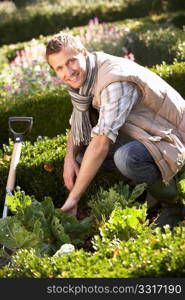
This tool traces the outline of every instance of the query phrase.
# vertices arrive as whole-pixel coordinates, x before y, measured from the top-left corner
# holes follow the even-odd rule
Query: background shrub
[[[185,91],[183,83],[185,79],[185,62],[179,63],[178,62],[171,65],[164,64],[160,65],[157,65],[153,68],[150,69],[155,72],[165,80],[172,86],[185,98]]]
[[[171,0],[166,1],[162,0],[155,0],[149,1],[145,0],[121,1],[104,1],[98,0],[93,2],[81,1],[72,2],[66,1],[67,2],[53,1],[49,6],[49,2],[43,2],[32,5],[16,11],[15,13],[9,15],[5,18],[1,18],[0,27],[1,34],[0,39],[0,45],[14,43],[22,41],[27,41],[34,37],[35,38],[39,37],[39,35],[46,35],[53,34],[67,27],[71,28],[73,27],[87,24],[88,20],[95,17],[99,18],[102,23],[104,21],[109,22],[131,18],[143,17],[152,13],[160,13],[168,11],[181,10],[185,8],[185,4],[183,0],[179,0],[175,1]]]
[[[157,64],[161,64],[164,62],[171,65],[176,57],[180,61],[185,61],[185,35],[182,31],[170,26],[165,26],[167,25],[162,26],[153,24],[148,26],[146,25],[141,28],[130,33],[130,35],[125,42],[125,47],[127,47],[129,52],[135,53],[134,54],[136,61],[145,66],[154,66]]]
[[[65,30],[77,35],[79,35],[82,41],[89,51],[103,51],[115,55],[122,56],[130,54],[128,53],[133,53],[136,61],[146,66],[153,66],[156,64],[160,64],[164,61],[169,64],[173,63],[175,58],[179,61],[185,61],[185,36],[182,30],[173,26],[173,15],[169,14],[162,17],[149,17],[112,23],[100,23],[100,21],[97,17],[90,20],[87,26],[74,28],[71,30]],[[41,37],[39,39],[10,45],[6,45],[0,48],[0,55],[2,64],[13,62],[17,55],[23,51],[27,51],[26,48],[33,52],[34,47],[40,47],[40,52],[44,50],[45,45],[52,36]]]

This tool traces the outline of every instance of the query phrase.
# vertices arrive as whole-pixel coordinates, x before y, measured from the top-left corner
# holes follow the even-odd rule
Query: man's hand
[[[63,175],[65,185],[70,192],[74,186],[75,180],[79,172],[79,167],[77,163],[74,159],[74,158],[68,155],[65,158],[64,162],[64,166]]]
[[[62,211],[63,211],[72,215],[76,216],[77,214],[77,202],[69,199],[70,198],[68,198],[63,206],[61,207]]]

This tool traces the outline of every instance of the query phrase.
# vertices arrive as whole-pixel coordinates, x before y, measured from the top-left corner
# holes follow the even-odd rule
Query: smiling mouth
[[[78,81],[79,77],[79,73],[77,74],[72,76],[67,80],[70,82],[74,82]]]

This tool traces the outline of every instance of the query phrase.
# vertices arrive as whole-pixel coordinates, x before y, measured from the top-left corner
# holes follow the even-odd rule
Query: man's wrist
[[[67,160],[69,159],[72,160],[75,160],[75,156],[74,153],[70,152],[72,153],[67,153],[65,156],[64,160],[68,159]]]
[[[68,197],[69,202],[71,200],[77,204],[79,201],[81,196],[78,192],[77,194],[76,191],[74,189],[73,187],[73,189],[70,193]]]

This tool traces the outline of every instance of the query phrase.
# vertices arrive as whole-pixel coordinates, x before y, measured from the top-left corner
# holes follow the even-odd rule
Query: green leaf
[[[32,202],[31,205],[25,208],[24,211],[23,220],[22,218],[23,223],[31,229],[35,228],[34,227],[35,222],[38,220],[40,220],[41,223],[45,223],[46,222],[44,214],[42,208],[41,203],[40,203],[36,200]]]
[[[10,195],[8,194],[6,195],[6,199],[8,206],[11,211],[11,212],[16,213],[21,211],[26,207],[30,205],[32,201],[30,196],[27,195],[26,196],[24,191],[19,191],[21,190],[14,192],[14,195]]]
[[[60,242],[64,244],[67,243],[71,243],[69,236],[65,233],[64,228],[60,220],[55,216],[52,218],[51,225],[51,229],[54,236],[54,237],[60,241],[62,241]]]
[[[44,214],[45,218],[51,218],[53,216],[55,209],[52,199],[49,197],[45,197],[43,201],[41,203],[41,208]]]
[[[44,232],[43,231],[41,222],[38,220],[37,220],[34,225],[33,233],[36,235],[39,240],[43,240],[44,238]]]
[[[140,184],[136,185],[131,193],[129,200],[129,204],[131,204],[133,202],[143,193],[147,186],[147,184],[143,183],[144,184]]]
[[[185,179],[181,179],[181,180],[177,182],[177,188],[180,195],[181,196],[184,198],[185,198]]]
[[[2,219],[0,219],[0,243],[6,247],[10,249],[16,249],[24,247],[34,247],[38,244],[38,240],[35,234],[28,231],[23,227],[21,223],[17,218],[16,216],[12,216],[14,217],[9,217]]]
[[[126,207],[126,208],[122,210],[121,208],[117,207],[114,209],[108,221],[105,223],[103,225],[100,229],[101,235],[105,240],[109,240],[117,238],[117,239],[122,240],[127,240],[131,237],[136,236],[140,233],[139,232],[143,226],[146,222],[146,205],[143,205],[143,207],[139,209],[135,207]]]
[[[0,258],[7,259],[11,259],[11,255],[8,254],[6,250],[2,248],[1,250],[0,248]]]

